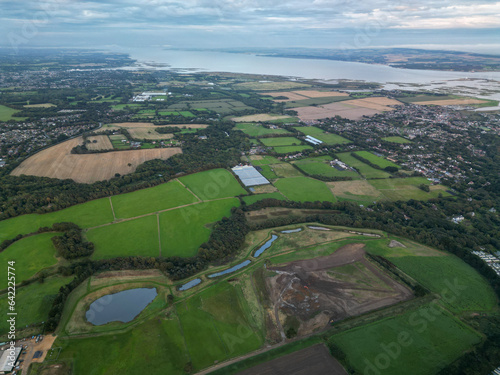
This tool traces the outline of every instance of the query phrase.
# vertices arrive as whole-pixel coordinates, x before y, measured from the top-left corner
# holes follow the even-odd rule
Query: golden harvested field
[[[110,140],[107,135],[100,135],[98,136],[89,136],[87,139],[91,142],[86,142],[86,146],[88,150],[112,150],[113,146]]]
[[[424,105],[437,105],[441,106],[454,105],[461,105],[482,104],[488,102],[484,100],[472,99],[448,99],[446,100],[440,100],[430,101],[416,102],[413,104]]]
[[[260,114],[256,114],[254,115],[250,115],[232,118],[233,121],[238,122],[261,122],[275,120],[277,119],[290,118],[290,116],[284,115],[278,115]]]
[[[127,129],[131,136],[136,139],[159,140],[169,139],[173,138],[174,134],[173,133],[161,134],[157,132],[156,131],[154,127],[142,127],[138,128],[131,128]]]
[[[29,175],[62,179],[72,179],[77,182],[84,183],[91,183],[97,181],[106,180],[114,177],[116,172],[123,175],[133,172],[138,166],[146,161],[154,159],[161,159],[165,160],[174,155],[182,152],[181,148],[147,149],[137,150],[115,151],[97,154],[83,154],[79,155],[70,153],[71,149],[77,145],[82,143],[83,139],[80,137],[67,141],[44,150],[32,156],[21,163],[11,174],[17,176],[24,174]]]
[[[274,97],[284,96],[289,99],[285,99],[273,100],[276,102],[282,102],[304,100],[314,98],[330,97],[341,96],[350,96],[346,93],[338,92],[329,92],[313,90],[296,90],[298,91],[275,92],[269,92],[261,93],[261,95],[273,96]]]
[[[297,111],[299,118],[303,121],[309,121],[332,117],[337,115],[352,120],[358,120],[365,116],[371,116],[384,111],[391,111],[395,109],[387,106],[401,104],[399,101],[383,97],[373,97],[375,98],[356,99],[315,106],[292,108],[292,110]]]
[[[301,90],[299,91],[293,91],[294,93],[305,96],[309,98],[331,97],[338,96],[349,96],[349,94],[341,92],[335,91],[327,91],[307,90]]]
[[[152,127],[156,126],[152,123],[134,122],[126,122],[124,123],[115,123],[109,124],[110,126],[114,127],[133,128],[137,128]]]

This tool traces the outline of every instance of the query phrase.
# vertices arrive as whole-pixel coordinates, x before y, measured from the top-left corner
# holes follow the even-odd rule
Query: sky
[[[4,47],[66,47],[99,48],[113,46],[121,48],[137,47],[216,48],[243,47],[304,47],[327,48],[365,48],[402,46],[464,50],[500,54],[500,2],[484,0],[475,1],[455,0],[355,0],[113,0],[91,1],[61,0],[0,0],[0,45]]]

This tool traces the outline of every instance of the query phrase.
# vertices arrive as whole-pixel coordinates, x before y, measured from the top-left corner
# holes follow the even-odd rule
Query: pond
[[[226,270],[206,276],[209,278],[212,278],[220,276],[234,272],[246,266],[251,263],[251,260],[245,260],[245,261]]]
[[[281,231],[280,233],[294,233],[302,231],[302,228],[296,228],[298,229],[293,229]]]
[[[196,279],[194,279],[182,285],[178,290],[180,291],[184,291],[189,289],[201,283],[202,280],[198,278]]]
[[[271,238],[255,252],[254,257],[256,258],[260,256],[265,250],[267,250],[278,237],[278,236],[273,234]]]
[[[123,291],[116,293],[103,296],[92,303],[86,313],[86,320],[95,325],[101,325],[116,321],[126,323],[131,321],[154,300],[157,294],[156,288],[137,288]]]

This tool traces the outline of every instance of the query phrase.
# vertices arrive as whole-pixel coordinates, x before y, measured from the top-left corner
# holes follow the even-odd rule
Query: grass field
[[[390,260],[406,273],[417,280],[425,287],[435,293],[442,294],[442,299],[442,303],[452,311],[458,313],[466,311],[483,311],[490,310],[497,305],[497,299],[492,289],[489,285],[475,270],[460,259],[454,256],[429,257],[419,256],[407,256],[403,257],[392,257]]]
[[[281,134],[289,134],[291,133],[284,129],[272,129],[266,128],[259,124],[253,123],[238,123],[235,128],[241,130],[246,134],[253,137],[257,137],[267,135],[274,134],[272,135]]]
[[[325,201],[336,202],[335,198],[324,182],[305,177],[295,177],[293,178],[288,178],[280,179],[274,183],[275,187],[290,200],[303,202],[308,201],[314,202],[315,201]]]
[[[398,168],[400,167],[396,164],[390,161],[375,155],[373,153],[366,151],[356,151],[355,154],[367,160],[383,169],[384,168],[389,167],[389,166]]]
[[[88,231],[86,235],[89,241],[93,242],[96,247],[92,256],[93,259],[105,259],[123,256],[150,256],[154,257],[159,255],[158,228],[156,214],[123,222],[96,228]]]
[[[348,153],[341,153],[337,155],[341,161],[354,168],[367,179],[389,178],[391,175],[384,171],[376,169],[364,163],[352,156]]]
[[[70,282],[74,277],[52,277],[47,279],[42,283],[35,283],[16,289],[16,308],[23,313],[19,314],[16,321],[17,329],[20,330],[26,326],[39,323],[46,320],[54,298],[58,292],[60,287]],[[0,323],[0,337],[8,332],[8,326],[7,322],[4,318]],[[0,298],[0,304],[7,307],[7,294],[3,294]]]
[[[184,366],[189,360],[177,317],[174,315],[168,318],[152,319],[145,322],[134,329],[126,332],[112,335],[103,335],[98,337],[75,339],[60,338],[54,343],[54,347],[63,347],[59,359],[73,363],[72,374],[77,375],[90,375],[140,373],[151,375],[159,374],[184,374]]]
[[[318,157],[314,158],[308,158],[299,160],[293,163],[295,165],[300,169],[306,173],[310,175],[319,175],[327,177],[351,177],[353,180],[361,178],[358,173],[348,170],[343,170],[341,171],[331,166],[329,162],[332,158],[330,157]]]
[[[248,306],[241,290],[226,283],[220,283],[177,306],[177,313],[182,326],[184,335],[192,360],[194,368],[198,370],[209,366],[223,359],[238,356],[259,348],[262,344],[263,340],[261,332],[262,328],[248,316]]]
[[[176,180],[156,186],[125,194],[118,195],[111,197],[116,217],[119,218],[129,218],[175,207],[199,201]]]
[[[306,127],[294,127],[294,129],[301,132],[306,135],[309,135],[320,140],[329,145],[342,144],[351,143],[351,141],[341,136],[334,134],[324,132],[322,129],[312,126]]]
[[[124,149],[128,149],[130,148],[130,144],[128,142],[124,142],[128,140],[127,139],[124,135],[120,134],[116,134],[114,135],[110,135],[109,138],[114,148],[119,150]]]
[[[72,222],[84,228],[105,224],[113,221],[113,216],[108,198],[101,198],[103,199],[94,200],[58,211],[44,214],[32,214],[24,215],[9,219],[0,221],[0,242],[16,237],[19,234],[26,234],[36,232],[40,227],[51,226],[55,223],[62,222]]]
[[[44,233],[28,237],[15,242],[0,254],[0,263],[6,265],[0,269],[0,290],[7,289],[7,261],[15,261],[15,265],[16,283],[19,283],[30,278],[40,271],[57,263],[56,255],[56,251],[51,240],[58,233]]]
[[[312,147],[308,145],[300,145],[296,146],[283,146],[273,147],[273,150],[279,154],[297,153],[305,150],[312,149]]]
[[[243,201],[248,205],[250,205],[258,201],[265,199],[270,199],[270,198],[274,199],[285,200],[285,198],[282,194],[278,192],[273,192],[275,193],[268,193],[251,195],[249,196],[243,197]]]
[[[382,140],[393,143],[404,144],[408,144],[412,143],[411,141],[402,137],[396,136],[389,136],[391,137],[386,137],[382,138]]]
[[[481,342],[481,337],[452,316],[438,308],[434,310],[428,307],[423,307],[416,311],[410,311],[402,315],[380,321],[335,335],[330,339],[347,354],[347,359],[351,366],[361,373],[370,374],[398,375],[402,374],[413,375],[435,374],[442,368],[452,362],[473,345]]]
[[[341,200],[350,200],[358,202],[361,204],[370,204],[377,200],[381,197],[381,192],[375,188],[366,180],[357,180],[353,181],[342,181],[328,182],[327,184],[330,188],[335,196]]]
[[[385,198],[391,200],[407,200],[411,199],[420,200],[427,200],[433,198],[437,198],[440,194],[443,196],[451,196],[447,191],[446,193],[447,188],[442,185],[431,186],[430,191],[426,192],[417,187],[422,184],[426,185],[430,185],[430,182],[424,177],[409,177],[407,178],[398,178],[374,180],[369,181],[370,184],[382,193]]]
[[[255,114],[253,115],[249,115],[238,117],[236,117],[232,118],[232,121],[245,123],[248,122],[268,122],[283,121],[287,122],[291,118],[290,117],[286,115],[268,114]],[[295,117],[294,120],[289,122],[295,122]]]
[[[257,155],[253,155],[249,157],[253,166],[259,166],[272,164],[276,164],[280,163],[280,160],[272,156],[265,155],[263,156]]]
[[[270,168],[272,168],[271,165],[261,165],[260,168],[259,172],[267,179],[270,180],[278,178],[278,177],[275,172]]]
[[[246,194],[246,192],[231,173],[227,170],[223,169],[216,169],[180,177],[179,180],[186,186],[198,197],[203,200],[211,200],[220,198],[233,197],[242,194]]]
[[[259,140],[266,146],[274,147],[277,146],[285,146],[300,145],[301,141],[293,137],[279,137],[275,138],[263,138]]]
[[[281,164],[277,164],[269,165],[270,169],[276,176],[281,177],[287,178],[288,177],[294,177],[303,176],[303,175],[298,169],[294,168],[291,164],[285,163],[279,163]]]
[[[19,111],[3,105],[0,105],[0,121],[8,121],[13,119],[18,120],[22,120],[26,118],[14,118],[13,115],[19,112]]]
[[[192,256],[196,254],[200,245],[208,240],[212,229],[206,225],[219,221],[223,216],[229,217],[231,208],[239,205],[239,200],[236,198],[229,198],[185,207],[164,212],[159,215],[162,256]],[[155,219],[155,230],[156,228],[156,216]]]

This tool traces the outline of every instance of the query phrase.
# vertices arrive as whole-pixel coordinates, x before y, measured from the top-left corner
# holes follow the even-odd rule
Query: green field
[[[275,187],[290,200],[303,202],[308,201],[312,202],[317,201],[326,201],[335,202],[336,200],[330,190],[324,182],[306,177],[295,177],[289,178],[280,179],[274,183]]]
[[[220,198],[233,197],[243,194],[246,194],[246,192],[231,173],[227,170],[223,169],[216,169],[180,177],[179,180],[186,186],[198,197],[203,200],[211,200]]]
[[[150,215],[144,217],[92,229],[88,231],[86,235],[88,240],[94,243],[95,248],[92,259],[105,259],[123,256],[159,256],[158,230],[157,215]]]
[[[280,160],[272,156],[265,155],[260,157],[262,158],[257,160],[255,159],[251,159],[251,164],[254,166],[259,166],[272,164],[276,164],[280,163]]]
[[[351,156],[349,152],[341,153],[337,155],[340,160],[350,166],[354,168],[361,174],[366,178],[369,179],[389,178],[391,175],[384,171],[376,169],[364,163],[352,156]]]
[[[361,157],[378,166],[383,169],[390,166],[393,167],[399,168],[400,167],[396,164],[390,161],[375,155],[373,153],[366,151],[356,151],[355,154]]]
[[[263,342],[261,327],[248,316],[248,306],[240,289],[225,283],[220,283],[182,303],[176,308],[182,327],[186,344],[192,359],[194,369],[202,369],[224,359],[238,356],[259,348]]]
[[[191,118],[193,117],[197,117],[189,111],[181,111],[178,113],[184,117]]]
[[[279,154],[295,153],[300,152],[306,150],[313,149],[311,146],[307,145],[300,145],[298,146],[285,146],[273,147],[273,150]]]
[[[163,210],[199,201],[176,180],[150,188],[144,189],[129,193],[114,196],[111,198],[116,217],[119,218],[130,218],[149,213]]]
[[[437,198],[440,194],[443,196],[450,196],[445,186],[441,185],[430,186],[430,191],[426,192],[417,187],[422,184],[426,185],[430,185],[430,182],[424,177],[409,177],[407,178],[396,178],[386,179],[370,180],[369,183],[383,194],[386,199],[393,200],[404,200],[406,201],[411,199],[420,200],[427,200],[433,198]]]
[[[452,362],[473,345],[481,341],[480,335],[469,328],[440,308],[423,307],[415,311],[409,311],[402,315],[390,318],[341,333],[332,337],[331,341],[338,345],[347,356],[347,362],[360,373],[367,374],[401,375],[403,373],[409,375],[428,375],[435,374],[442,368]]]
[[[113,216],[108,197],[100,199],[94,200],[81,204],[72,206],[62,210],[44,214],[32,214],[24,215],[9,219],[0,221],[0,242],[6,239],[10,239],[15,237],[19,234],[26,234],[35,232],[41,227],[49,227],[58,222],[72,222],[83,228],[91,227],[108,223],[113,222]]]
[[[282,178],[293,177],[303,176],[303,174],[297,169],[290,164],[288,163],[279,163],[281,164],[277,164],[269,165],[270,170],[277,176]]]
[[[0,105],[0,121],[18,120],[19,121],[26,119],[25,117],[21,118],[15,118],[14,115],[20,111],[3,105]]]
[[[277,146],[285,146],[300,145],[301,141],[293,137],[279,137],[275,138],[263,138],[259,140],[266,146],[272,147]]]
[[[258,201],[265,199],[274,199],[285,200],[285,198],[282,194],[278,192],[273,192],[275,193],[268,193],[251,195],[249,196],[243,197],[243,201],[248,205],[250,205]]]
[[[184,374],[184,366],[189,360],[185,348],[184,342],[177,317],[174,315],[168,318],[152,319],[141,324],[135,328],[124,333],[87,338],[76,339],[60,338],[55,342],[53,347],[63,347],[59,359],[73,364],[72,374],[79,375],[128,374],[132,373],[153,375],[158,374]]]
[[[248,106],[241,102],[233,99],[220,99],[218,100],[208,100],[190,101],[186,101],[170,105],[168,108],[169,111],[185,111],[191,108],[202,108],[219,113],[223,115],[237,113],[242,111],[255,109],[252,107]]]
[[[65,285],[71,281],[74,277],[52,277],[47,279],[42,283],[38,282],[16,289],[16,309],[23,312],[17,316],[16,324],[19,331],[29,325],[40,323],[46,320],[54,298],[61,286]],[[6,319],[2,319],[0,323],[0,337],[8,332],[8,325]],[[3,294],[0,298],[0,304],[7,307],[7,294]]]
[[[56,251],[50,238],[60,234],[56,233],[44,233],[27,237],[15,242],[0,254],[0,264],[5,265],[0,268],[0,290],[7,289],[7,261],[15,261],[15,267],[16,283],[19,283],[30,278],[40,271],[57,263],[56,255]]]
[[[116,104],[118,105],[113,105],[110,107],[114,110],[121,110],[130,109],[134,109],[144,106],[141,104]]]
[[[319,175],[327,177],[349,177],[354,180],[354,179],[358,179],[361,177],[356,172],[348,170],[343,170],[341,171],[331,166],[329,162],[332,158],[327,156],[327,157],[308,158],[296,161],[293,164],[306,173],[310,175]]]
[[[122,141],[127,141],[127,139],[124,135],[120,134],[115,134],[117,135],[110,135],[108,136],[112,144],[115,149],[128,149],[130,148],[130,144]]]
[[[162,256],[192,256],[196,254],[200,245],[208,240],[212,229],[206,225],[219,221],[223,217],[229,217],[231,208],[239,205],[239,201],[236,197],[203,203],[164,212],[159,215]],[[155,230],[156,228],[156,215],[155,218]]]
[[[494,292],[486,280],[483,279],[475,270],[460,259],[454,256],[427,257],[421,256],[405,256],[403,257],[392,257],[390,260],[406,273],[417,280],[425,287],[433,292],[441,295],[443,304],[452,311],[457,313],[467,311],[485,311],[493,309],[498,302]]]
[[[160,111],[157,113],[161,116],[179,116],[180,114],[179,112],[175,111]]]
[[[267,179],[270,180],[278,178],[278,177],[275,172],[271,169],[271,165],[264,165],[260,166],[261,170],[258,171]]]
[[[386,137],[382,138],[382,140],[393,143],[404,144],[408,144],[412,143],[411,141],[402,137],[398,136],[389,136],[391,137]]]
[[[237,123],[235,128],[241,130],[246,134],[253,137],[257,137],[266,135],[285,134],[291,134],[287,130],[279,128],[280,129],[273,129],[267,128],[259,124],[255,123]]]
[[[351,141],[341,136],[331,133],[327,133],[323,130],[319,128],[312,126],[306,127],[294,127],[294,129],[306,135],[309,135],[325,143],[330,145],[341,144],[351,143]]]

